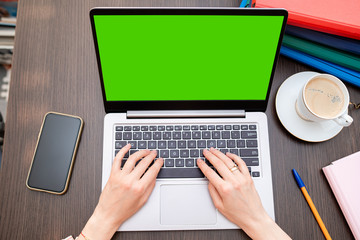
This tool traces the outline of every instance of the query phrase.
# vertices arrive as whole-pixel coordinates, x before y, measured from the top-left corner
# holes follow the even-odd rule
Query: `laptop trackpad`
[[[190,185],[161,185],[161,218],[160,223],[163,225],[214,225],[217,221],[217,213],[212,201],[206,184]]]

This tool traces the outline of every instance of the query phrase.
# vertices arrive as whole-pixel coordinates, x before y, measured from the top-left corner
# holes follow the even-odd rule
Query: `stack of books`
[[[331,74],[345,81],[360,87],[360,4],[358,0],[350,0],[343,2],[336,0],[304,0],[300,1],[296,0],[256,0],[255,8],[285,8],[289,14],[288,21],[280,53],[283,55],[310,66],[323,72]]]
[[[9,1],[10,0],[0,0],[0,8],[1,12],[0,23],[0,64],[4,64],[9,65],[11,64],[12,57],[14,45],[15,32],[16,20],[17,6],[17,2],[13,0]]]

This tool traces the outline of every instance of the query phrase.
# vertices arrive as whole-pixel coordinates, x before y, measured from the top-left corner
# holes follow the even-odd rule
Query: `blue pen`
[[[299,175],[295,169],[292,169],[293,174],[295,179],[305,198],[319,225],[326,239],[330,239],[331,240],[331,238],[315,206],[306,189],[305,185]]]

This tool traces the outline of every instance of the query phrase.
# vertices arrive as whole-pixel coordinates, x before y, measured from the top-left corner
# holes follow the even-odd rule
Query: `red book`
[[[296,26],[346,37],[360,40],[360,0],[349,0],[345,1],[337,0],[256,0],[256,8],[286,8],[289,14],[287,24]]]

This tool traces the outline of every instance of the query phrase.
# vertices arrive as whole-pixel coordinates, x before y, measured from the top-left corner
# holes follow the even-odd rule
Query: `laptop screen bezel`
[[[272,83],[279,55],[282,40],[285,29],[288,14],[286,10],[282,9],[253,9],[231,8],[94,8],[90,10],[90,19],[96,54],[104,105],[106,113],[125,112],[129,110],[204,110],[239,109],[247,111],[258,111],[265,112],[269,98]],[[200,100],[168,101],[107,101],[106,97],[104,84],[99,52],[94,21],[94,15],[239,15],[262,16],[283,16],[283,22],[278,44],[270,77],[269,84],[265,100]]]

